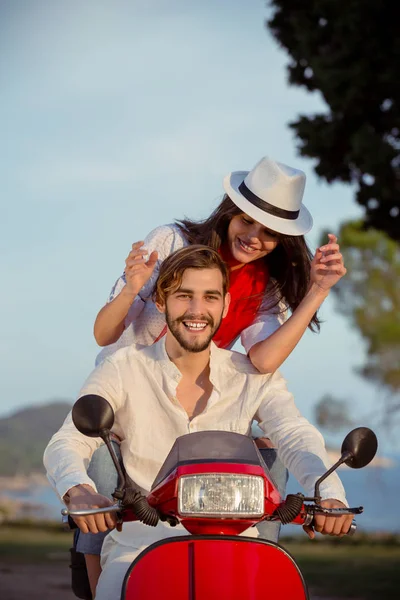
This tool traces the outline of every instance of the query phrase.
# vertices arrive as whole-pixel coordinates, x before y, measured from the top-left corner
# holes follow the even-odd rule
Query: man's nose
[[[204,300],[201,298],[192,298],[190,304],[190,312],[194,315],[199,316],[203,314],[204,310]]]

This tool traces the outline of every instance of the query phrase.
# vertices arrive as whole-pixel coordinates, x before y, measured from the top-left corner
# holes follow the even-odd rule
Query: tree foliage
[[[365,226],[384,231],[395,240],[400,239],[400,3],[371,0],[348,0],[344,2],[329,0],[271,0],[273,15],[268,24],[272,33],[289,54],[289,82],[294,85],[303,86],[310,92],[319,91],[327,104],[328,112],[309,116],[301,115],[297,121],[290,124],[299,139],[299,148],[302,155],[316,159],[316,173],[328,182],[338,181],[356,184],[356,199],[365,209]]]
[[[330,394],[325,394],[316,405],[315,410],[315,416],[317,425],[321,428],[335,432],[339,431],[352,425],[353,423],[348,411],[349,411],[348,401],[335,398]]]
[[[338,310],[349,318],[353,326],[357,328],[367,345],[367,361],[359,370],[361,375],[379,385],[383,393],[384,389],[395,401],[394,407],[400,409],[399,395],[400,391],[400,245],[383,233],[373,229],[365,231],[361,222],[349,222],[342,225],[339,235],[341,249],[348,272],[332,290],[336,297]],[[325,240],[325,235],[320,239]]]

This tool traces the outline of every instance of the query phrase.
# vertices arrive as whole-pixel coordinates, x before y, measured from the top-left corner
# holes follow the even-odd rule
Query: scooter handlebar
[[[347,533],[345,534],[348,536],[353,536],[355,533],[357,529],[357,525],[355,521],[356,520],[353,520]]]
[[[119,503],[110,506],[98,508],[88,509],[84,509],[72,511],[66,508],[62,509],[61,513],[63,517],[71,516],[72,517],[79,517],[100,514],[108,513],[113,512],[120,512],[124,507]]]
[[[303,525],[314,527],[315,522],[314,515],[312,514],[308,514],[305,519]],[[353,536],[355,533],[357,529],[357,525],[355,520],[353,520],[348,531],[345,535],[348,536]],[[350,513],[343,513],[346,514],[352,514]]]
[[[348,515],[362,514],[363,510],[363,506],[351,508],[350,507],[338,508],[327,508],[317,505],[306,505],[306,514],[303,525],[309,525],[314,526],[315,518],[316,515],[321,515],[337,517]],[[355,520],[353,520],[348,531],[345,535],[350,536],[354,535],[357,529],[357,526]]]
[[[320,514],[334,516],[340,516],[352,514],[359,514],[363,511],[363,507],[353,508],[326,508],[314,505],[308,514],[306,515],[302,525],[314,525],[314,519],[316,514]],[[61,513],[63,517],[63,521],[67,522],[69,517],[73,518],[76,517],[82,517],[91,515],[121,512],[124,508],[120,501],[115,504],[110,506],[90,509],[83,509],[71,511],[67,508],[62,509]],[[353,536],[357,528],[356,521],[355,523],[354,519],[346,535]]]

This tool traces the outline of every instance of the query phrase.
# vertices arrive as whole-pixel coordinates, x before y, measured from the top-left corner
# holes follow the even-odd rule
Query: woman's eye
[[[253,223],[254,222],[250,220],[245,217],[242,217],[242,220],[244,223],[249,225]]]

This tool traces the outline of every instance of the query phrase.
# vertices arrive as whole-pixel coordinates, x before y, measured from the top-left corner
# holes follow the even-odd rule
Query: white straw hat
[[[299,170],[265,157],[264,156],[251,171],[232,172],[224,178],[223,184],[225,191],[231,200],[245,213],[253,219],[261,223],[271,230],[284,234],[293,236],[306,234],[312,227],[313,221],[311,215],[302,202],[306,179],[305,173]]]

